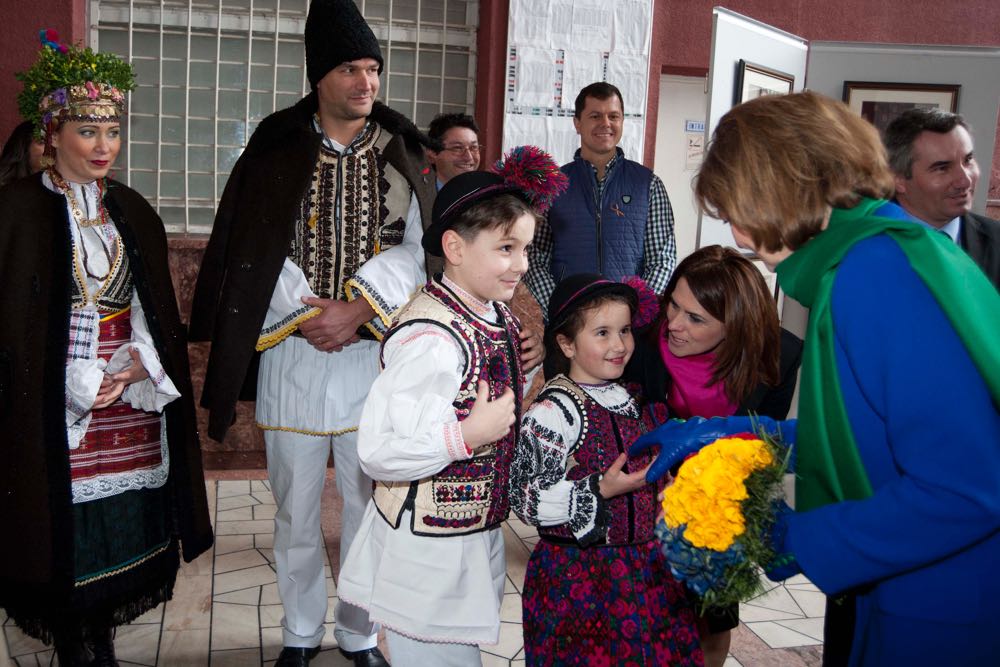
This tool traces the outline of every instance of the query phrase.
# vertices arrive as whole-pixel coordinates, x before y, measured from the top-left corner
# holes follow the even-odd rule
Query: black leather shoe
[[[307,667],[309,663],[319,652],[319,647],[283,647],[274,667]]]
[[[346,658],[353,661],[355,667],[389,667],[389,664],[381,652],[376,646],[375,647],[361,651],[350,652],[339,648],[341,654]]]
[[[111,628],[108,629],[98,632],[94,638],[89,642],[89,646],[93,654],[93,660],[90,664],[90,667],[120,667],[116,658],[114,644],[114,630]]]
[[[65,636],[57,633],[54,638],[54,645],[58,661],[59,667],[89,667],[92,657],[90,652],[79,635],[73,636]]]

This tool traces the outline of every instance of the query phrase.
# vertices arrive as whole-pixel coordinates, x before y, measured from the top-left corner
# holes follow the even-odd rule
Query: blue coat
[[[860,242],[848,252],[836,275],[831,298],[840,389],[873,493],[867,500],[835,503],[790,517],[787,543],[808,577],[828,595],[855,588],[857,594],[857,617],[851,665],[995,665],[1000,655],[1000,575],[1000,414],[960,339],[928,289],[910,267],[901,249],[888,236],[879,235]]]

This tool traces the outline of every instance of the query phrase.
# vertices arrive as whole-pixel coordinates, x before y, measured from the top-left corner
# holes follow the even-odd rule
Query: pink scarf
[[[683,357],[677,357],[670,351],[667,338],[666,322],[659,334],[660,353],[671,380],[667,398],[672,417],[686,419],[696,416],[709,418],[732,416],[739,406],[726,396],[724,382],[711,383],[716,358],[714,351]]]

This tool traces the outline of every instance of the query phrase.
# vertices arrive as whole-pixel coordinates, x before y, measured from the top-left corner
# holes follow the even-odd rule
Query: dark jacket
[[[785,329],[780,330],[779,385],[772,387],[762,384],[758,385],[738,407],[737,415],[757,414],[777,420],[784,420],[787,416],[795,390],[798,369],[801,363],[802,341]],[[624,379],[641,383],[644,395],[653,400],[666,400],[671,380],[661,356],[658,344],[647,335],[637,335],[635,350],[626,368]],[[698,415],[708,417],[717,415]]]
[[[970,213],[963,216],[959,238],[960,245],[967,253],[981,268],[997,289],[1000,290],[1000,221]]]
[[[65,419],[66,358],[69,329],[72,253],[65,198],[46,189],[38,175],[12,183],[0,191],[0,302],[6,321],[0,329],[0,461],[0,522],[9,538],[0,553],[0,606],[48,608],[68,602],[73,584],[73,527],[69,457]],[[182,396],[165,407],[170,463],[167,485],[174,521],[174,533],[181,539],[184,559],[191,561],[211,546],[212,538],[192,396],[185,330],[180,320],[168,267],[166,236],[159,216],[137,192],[109,179],[105,203],[126,247],[134,280],[160,360]]]
[[[597,182],[593,166],[577,153],[573,161],[560,168],[569,179],[569,189],[555,200],[548,214],[548,224],[552,234],[552,254],[551,273],[556,283],[568,276],[578,273],[599,273],[613,280],[643,273],[645,232],[650,208],[649,191],[653,172],[639,163],[626,159],[619,147],[617,158],[606,176],[600,201],[597,200]]]
[[[208,434],[220,442],[234,419],[237,400],[255,400],[259,354],[254,350],[273,290],[290,247],[300,206],[311,182],[322,140],[311,124],[318,107],[316,93],[312,93],[294,106],[271,114],[261,122],[230,175],[220,204],[195,288],[191,324],[191,340],[211,340],[212,344],[201,403],[210,411]],[[432,177],[425,177],[422,143],[429,141],[406,118],[377,102],[369,118],[394,135],[383,154],[387,162],[405,176],[418,197],[424,228],[430,223],[435,187]]]

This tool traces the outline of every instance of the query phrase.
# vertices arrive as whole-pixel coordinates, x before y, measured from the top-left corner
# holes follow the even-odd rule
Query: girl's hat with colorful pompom
[[[575,311],[586,306],[596,298],[612,294],[624,296],[629,302],[632,312],[632,327],[638,329],[646,326],[655,320],[659,312],[658,300],[656,295],[640,277],[628,276],[619,281],[613,281],[599,274],[579,273],[565,278],[556,285],[549,300],[547,316],[546,336],[563,325]]]

